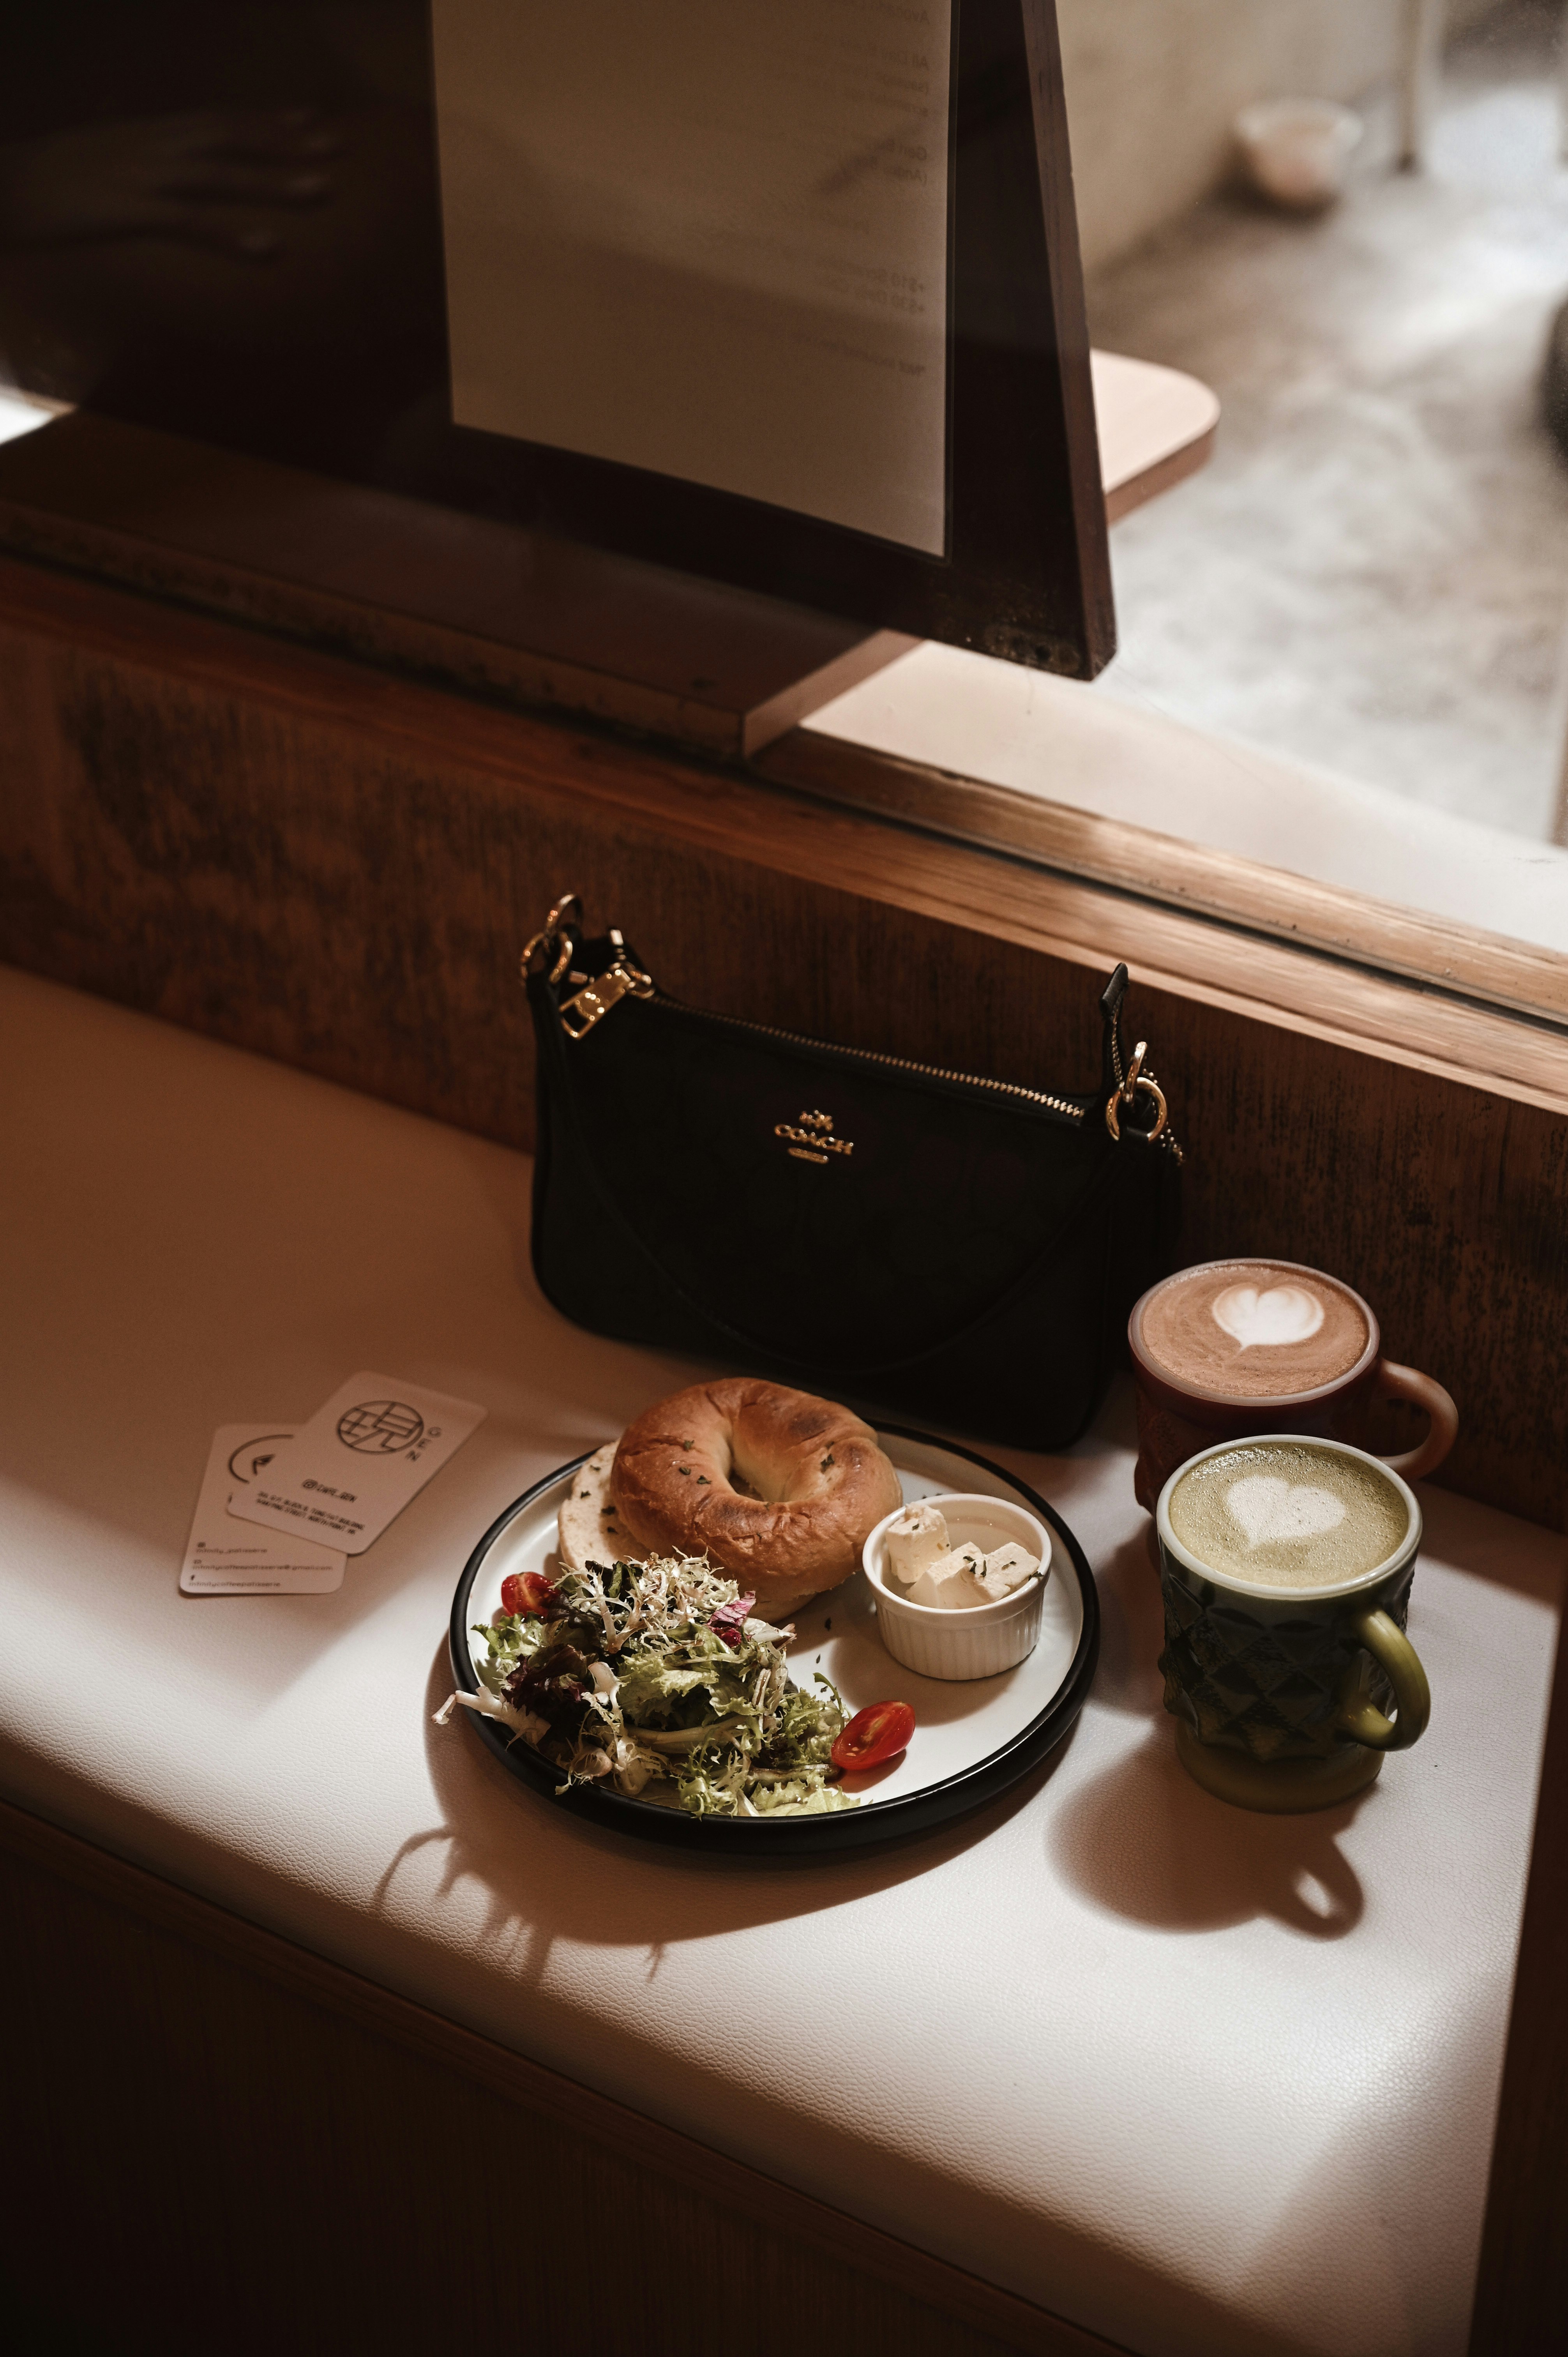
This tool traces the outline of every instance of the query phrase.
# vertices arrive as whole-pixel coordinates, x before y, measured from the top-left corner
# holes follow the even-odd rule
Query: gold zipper
[[[1016,1084],[935,1067],[880,1052],[832,1046],[811,1038],[747,1020],[688,1008],[656,989],[650,994],[655,1003],[705,1021],[854,1061],[958,1084],[1046,1107],[1079,1123],[1085,1118],[1084,1108],[1050,1093],[1030,1090]]]
[[[627,996],[631,995],[702,1021],[864,1064],[953,1083],[1043,1107],[1079,1124],[1085,1119],[1085,1108],[1060,1097],[1012,1083],[931,1066],[881,1052],[835,1047],[801,1035],[747,1020],[692,1008],[659,991],[651,978],[620,956],[601,976],[588,982],[558,1009],[563,1027],[575,1042],[584,1038]]]
[[[660,991],[650,976],[630,963],[620,930],[611,927],[608,937],[616,952],[614,963],[596,979],[574,972],[569,979],[579,987],[558,1009],[563,1028],[573,1041],[583,1039],[626,996],[634,996],[694,1019],[858,1063],[936,1080],[1045,1108],[1079,1125],[1086,1118],[1086,1107],[1051,1093],[875,1051],[841,1048],[778,1028],[690,1007]],[[1180,1164],[1186,1157],[1168,1124],[1165,1096],[1144,1060],[1146,1050],[1141,1041],[1130,1072],[1122,1064],[1118,1012],[1111,1026],[1111,1054],[1116,1086],[1105,1107],[1107,1125],[1113,1139],[1120,1139],[1119,1108],[1143,1090],[1155,1100],[1157,1118],[1147,1140],[1159,1143]],[[525,978],[534,952],[556,938],[554,928],[563,910],[553,910],[545,933],[536,937],[522,954]],[[570,935],[564,942],[550,980],[555,982],[570,963]]]

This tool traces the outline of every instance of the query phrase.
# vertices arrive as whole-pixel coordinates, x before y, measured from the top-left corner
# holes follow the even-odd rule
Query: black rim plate
[[[979,1469],[1047,1524],[1053,1535],[1053,1582],[1070,1566],[1081,1608],[1081,1625],[1068,1669],[1043,1708],[994,1749],[953,1774],[904,1794],[819,1817],[768,1820],[693,1816],[682,1809],[579,1783],[557,1799],[558,1771],[494,1722],[465,1710],[460,1715],[510,1773],[561,1808],[616,1833],[716,1857],[743,1857],[752,1863],[824,1857],[906,1838],[947,1824],[998,1796],[1030,1772],[1066,1736],[1087,1698],[1099,1652],[1100,1619],[1096,1584],[1083,1549],[1060,1515],[1021,1480],[982,1455],[917,1430],[890,1425],[879,1427],[886,1441],[910,1444]],[[450,1619],[449,1647],[454,1680],[463,1692],[479,1690],[469,1651],[470,1598],[494,1548],[516,1521],[587,1459],[588,1450],[537,1480],[499,1516],[475,1547],[457,1584]]]

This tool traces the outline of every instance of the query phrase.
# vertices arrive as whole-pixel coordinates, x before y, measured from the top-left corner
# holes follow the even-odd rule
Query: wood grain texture
[[[1055,873],[1095,882],[1252,931],[1477,1001],[1568,1024],[1568,959],[1550,949],[1369,897],[1083,809],[862,748],[828,735],[803,730],[780,737],[754,764],[758,774],[821,799],[899,820],[950,840],[994,847]]]
[[[0,449],[0,544],[15,555],[59,564],[420,678],[512,702],[575,711],[710,752],[746,757],[918,641],[768,596],[373,487],[349,483],[93,412],[42,404],[57,413],[49,429],[20,436]],[[1107,521],[1117,520],[1206,464],[1214,446],[1216,397],[1180,371],[1114,354],[1092,353],[1092,415],[1077,427],[1085,450],[1098,434]],[[1081,412],[1081,349],[1073,349],[1070,395]]]
[[[419,680],[495,700],[580,714],[714,756],[762,754],[759,774],[826,800],[889,816],[955,840],[993,845],[1045,867],[1353,959],[1483,1001],[1568,1021],[1568,961],[1550,951],[1284,873],[1225,852],[795,728],[800,719],[915,643],[895,632],[874,633],[774,600],[413,501],[83,413],[0,449],[0,544],[17,555],[73,569]],[[1152,497],[1152,479],[1140,475],[1126,491]],[[1143,367],[1095,354],[1106,367]]]
[[[52,2286],[65,2310],[120,2357],[196,2357],[215,2334],[240,2357],[475,2345],[508,2353],[589,2346],[682,2357],[743,2347],[750,2357],[796,2357],[804,2338],[879,2357],[1119,2357],[1112,2344],[805,2196],[2,1803],[0,1867],[9,1935],[0,1946],[0,2046],[6,2075],[8,2146],[30,2159],[0,2219],[0,2264],[21,2283]],[[114,2189],[92,2203],[92,2267],[76,2266],[86,2186]]]
[[[1469,2357],[1514,2357],[1562,2348],[1568,2309],[1568,2165],[1563,2126],[1568,2119],[1568,1644],[1561,1635],[1504,2072]]]
[[[0,544],[17,555],[59,564],[419,679],[504,701],[575,712],[717,755],[746,756],[917,642],[911,639],[618,554],[83,412],[0,448]]]
[[[1556,1374],[1568,1310],[1568,1040],[1526,1024],[1106,890],[586,732],[496,711],[30,567],[0,566],[0,945],[13,961],[520,1146],[531,1142],[531,1060],[516,952],[563,887],[582,892],[595,923],[618,922],[665,987],[684,998],[817,1036],[1040,1086],[1095,1085],[1098,983],[1124,956],[1138,984],[1130,1019],[1147,1039],[1189,1154],[1185,1256],[1270,1253],[1325,1265],[1372,1299],[1391,1354],[1434,1373],[1459,1400],[1464,1432],[1444,1479],[1486,1501],[1560,1523],[1568,1407]]]
[[[1145,977],[1167,976],[1186,994],[1407,1064],[1568,1112],[1568,1037],[1432,993],[1407,988],[1339,959],[1308,957],[1219,924],[1197,923],[1136,894],[1088,888],[992,847],[923,843],[918,833],[759,792],[745,777],[566,727],[419,690],[405,683],[43,570],[0,561],[0,629],[15,624],[15,662],[27,669],[27,642],[59,650],[59,678],[25,683],[19,671],[0,704],[11,754],[0,781],[25,813],[31,764],[52,761],[59,748],[31,743],[31,700],[81,696],[76,728],[91,776],[112,698],[122,701],[126,732],[101,781],[113,798],[139,767],[170,780],[169,824],[178,827],[178,805],[212,803],[216,823],[228,793],[273,795],[261,782],[276,739],[292,728],[334,730],[365,748],[367,759],[541,792],[595,818],[599,832],[629,823],[673,824],[693,852],[752,856],[803,882],[824,881],[1093,968],[1135,928]],[[252,730],[252,782],[212,778],[209,702]],[[353,768],[339,772],[340,813],[306,791],[324,837],[355,825]],[[405,811],[403,835],[418,826],[417,797]],[[406,859],[411,839],[387,850]]]

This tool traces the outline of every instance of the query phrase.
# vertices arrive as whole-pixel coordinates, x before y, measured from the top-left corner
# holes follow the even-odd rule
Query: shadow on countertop
[[[1303,1815],[1273,1816],[1236,1808],[1208,1794],[1181,1769],[1167,1726],[1155,1724],[1139,1749],[1073,1796],[1050,1826],[1051,1852],[1061,1872],[1085,1898],[1116,1914],[1165,1931],[1208,1932],[1267,1915],[1290,1930],[1317,1940],[1341,1939],[1359,1923],[1366,1905],[1360,1881],[1337,1843],[1368,1797]]]
[[[425,1757],[444,1821],[404,1841],[378,1885],[377,1905],[385,1908],[402,1867],[420,1851],[437,1846],[443,1852],[442,1898],[469,1880],[489,1893],[483,1944],[518,1943],[521,1981],[537,1983],[557,1939],[609,1946],[646,1946],[656,1959],[664,1946],[839,1907],[930,1871],[1004,1825],[1050,1781],[1072,1743],[1072,1731],[1010,1792],[942,1830],[813,1860],[776,1858],[757,1865],[646,1844],[604,1829],[554,1804],[512,1777],[462,1720],[438,1727],[433,1717],[451,1689],[451,1671],[444,1644],[433,1661],[425,1695]]]
[[[1331,1809],[1296,1816],[1269,1816],[1231,1806],[1203,1792],[1179,1765],[1162,1697],[1163,1612],[1159,1579],[1141,1525],[1098,1566],[1103,1632],[1093,1700],[1101,1707],[1148,1720],[1146,1739],[1090,1783],[1073,1792],[1048,1826],[1051,1856],[1072,1887],[1092,1903],[1131,1921],[1170,1931],[1207,1932],[1268,1915],[1287,1928],[1316,1940],[1343,1938],[1361,1919],[1365,1902],[1360,1882],[1337,1843],[1369,1794]]]

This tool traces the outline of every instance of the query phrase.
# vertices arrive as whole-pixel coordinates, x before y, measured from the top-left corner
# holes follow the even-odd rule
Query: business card
[[[180,1576],[180,1591],[189,1595],[286,1594],[328,1592],[342,1586],[347,1558],[342,1551],[297,1535],[278,1536],[232,1516],[230,1500],[251,1491],[294,1435],[293,1426],[278,1420],[259,1420],[220,1426],[212,1440]]]
[[[230,1510],[245,1521],[306,1537],[355,1555],[364,1552],[478,1426],[485,1415],[483,1407],[394,1378],[365,1371],[353,1376],[287,1441]]]

